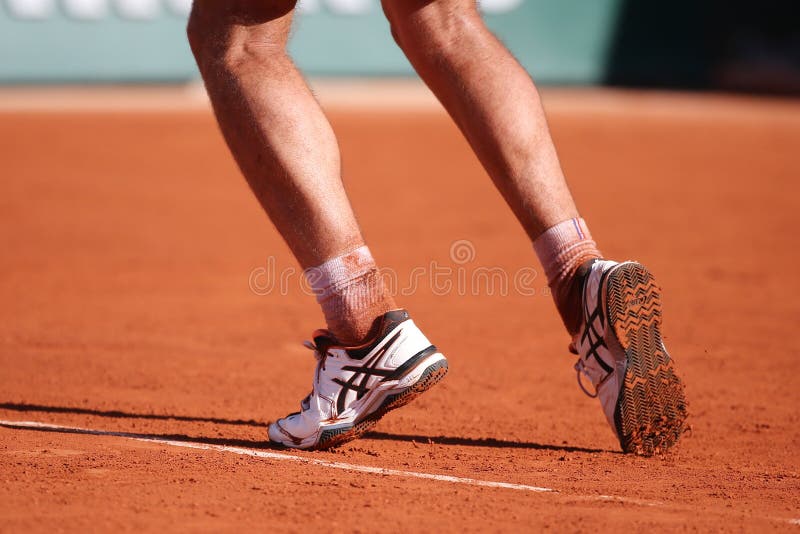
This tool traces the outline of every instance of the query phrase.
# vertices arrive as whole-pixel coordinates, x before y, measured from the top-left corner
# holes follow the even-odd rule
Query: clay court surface
[[[540,275],[519,292],[512,277],[522,269],[539,269],[532,248],[445,113],[424,102],[357,106],[335,97],[328,108],[343,151],[345,182],[378,262],[393,269],[403,291],[415,269],[450,268],[450,290],[423,280],[398,298],[451,362],[447,380],[409,406],[386,417],[366,438],[326,453],[274,451],[266,441],[266,423],[293,410],[308,391],[315,361],[301,342],[323,323],[313,299],[304,294],[294,262],[241,179],[205,105],[144,104],[118,107],[90,97],[79,106],[9,106],[1,113],[0,246],[0,531],[154,530],[403,531],[553,530],[590,532],[631,530],[800,530],[800,374],[797,370],[800,279],[797,253],[800,102],[729,97],[547,90],[551,126],[574,194],[604,253],[613,259],[635,258],[648,265],[664,288],[665,340],[686,383],[692,430],[673,452],[649,459],[621,455],[597,404],[578,390],[567,342]],[[493,267],[508,274],[509,290],[469,284],[475,269]],[[285,290],[264,286],[269,270],[288,279]],[[27,428],[18,421],[89,429]],[[450,256],[461,240],[470,256]]]

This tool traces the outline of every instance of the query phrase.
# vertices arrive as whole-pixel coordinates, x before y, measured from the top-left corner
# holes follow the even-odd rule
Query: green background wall
[[[190,2],[186,0],[0,0],[0,83],[59,82],[97,82],[182,81],[198,77],[185,38],[185,24]],[[603,81],[621,0],[485,0],[482,4],[488,23],[540,82],[578,84],[597,83]],[[392,39],[378,0],[306,0],[296,19],[296,27],[290,47],[297,62],[308,74],[320,76],[385,75],[411,75],[412,70]]]

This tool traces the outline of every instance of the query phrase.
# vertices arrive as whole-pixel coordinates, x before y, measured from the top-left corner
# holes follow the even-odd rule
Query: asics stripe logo
[[[336,377],[333,381],[343,387],[337,398],[337,413],[342,413],[345,408],[346,397],[349,390],[357,391],[357,399],[361,399],[368,390],[367,386],[370,376],[381,376],[386,377],[394,371],[375,368],[379,360],[400,337],[402,330],[400,330],[386,343],[362,366],[345,366],[341,369],[355,372],[346,382]],[[356,383],[360,378],[360,382]]]
[[[581,338],[581,345],[588,340],[589,344],[586,355],[583,359],[587,359],[591,356],[594,357],[602,369],[608,373],[612,372],[613,368],[603,361],[598,352],[599,347],[608,348],[604,340],[602,331],[598,332],[595,328],[595,321],[597,321],[601,330],[604,329],[605,320],[602,303],[600,299],[601,292],[598,292],[598,301],[594,310],[590,312],[585,298],[584,301],[584,315],[586,319],[584,327],[584,331]],[[600,286],[602,288],[604,280],[607,274],[607,272],[601,277]]]
[[[374,376],[383,377],[381,382],[402,378],[419,360],[436,352],[436,347],[431,345],[410,358],[396,369],[391,370],[376,368],[378,363],[400,336],[402,332],[398,332],[362,366],[346,365],[341,369],[355,372],[346,382],[336,377],[333,381],[342,387],[337,398],[337,411],[341,414],[344,410],[348,391],[356,391],[356,399],[361,399],[369,390],[368,385],[370,378]]]

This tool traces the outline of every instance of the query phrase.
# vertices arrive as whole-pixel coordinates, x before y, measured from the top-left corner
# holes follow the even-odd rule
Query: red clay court
[[[604,254],[615,259],[636,259],[649,266],[664,289],[665,339],[686,384],[692,430],[672,452],[649,459],[623,455],[597,404],[577,389],[568,342],[540,276],[522,291],[459,290],[459,279],[485,267],[512,273],[539,267],[528,241],[448,117],[424,96],[378,98],[354,107],[341,86],[320,92],[341,142],[346,185],[376,259],[406,282],[417,268],[450,267],[450,291],[422,283],[398,298],[451,361],[447,380],[409,406],[389,415],[367,437],[330,452],[278,451],[266,444],[266,422],[293,410],[307,389],[315,361],[300,342],[323,323],[318,309],[299,284],[299,270],[235,168],[207,106],[182,93],[146,90],[65,96],[57,107],[7,88],[0,118],[3,166],[0,190],[0,454],[0,531],[154,530],[411,531],[545,530],[569,531],[650,530],[794,531],[800,527],[800,376],[796,370],[800,313],[797,249],[800,103],[789,100],[593,90],[544,91],[553,134],[573,192]],[[273,269],[287,277],[286,290],[253,291],[253,274]],[[463,240],[471,256],[454,258],[450,248]]]

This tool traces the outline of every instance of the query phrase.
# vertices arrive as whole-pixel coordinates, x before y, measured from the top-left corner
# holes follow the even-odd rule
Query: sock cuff
[[[537,254],[544,253],[547,249],[560,248],[560,245],[568,245],[575,242],[585,240],[592,240],[592,237],[584,220],[580,217],[576,217],[561,222],[545,230],[533,243],[534,248]]]
[[[575,217],[561,222],[545,230],[533,243],[533,247],[545,270],[546,276],[549,282],[559,276],[564,267],[563,260],[571,256],[580,254],[580,249],[589,246],[594,250],[596,245],[584,220],[579,217]]]
[[[326,300],[330,295],[340,292],[355,280],[363,276],[370,271],[377,270],[377,266],[368,247],[364,245],[355,250],[339,255],[324,262],[318,266],[309,268],[304,271],[304,275],[318,301]]]

